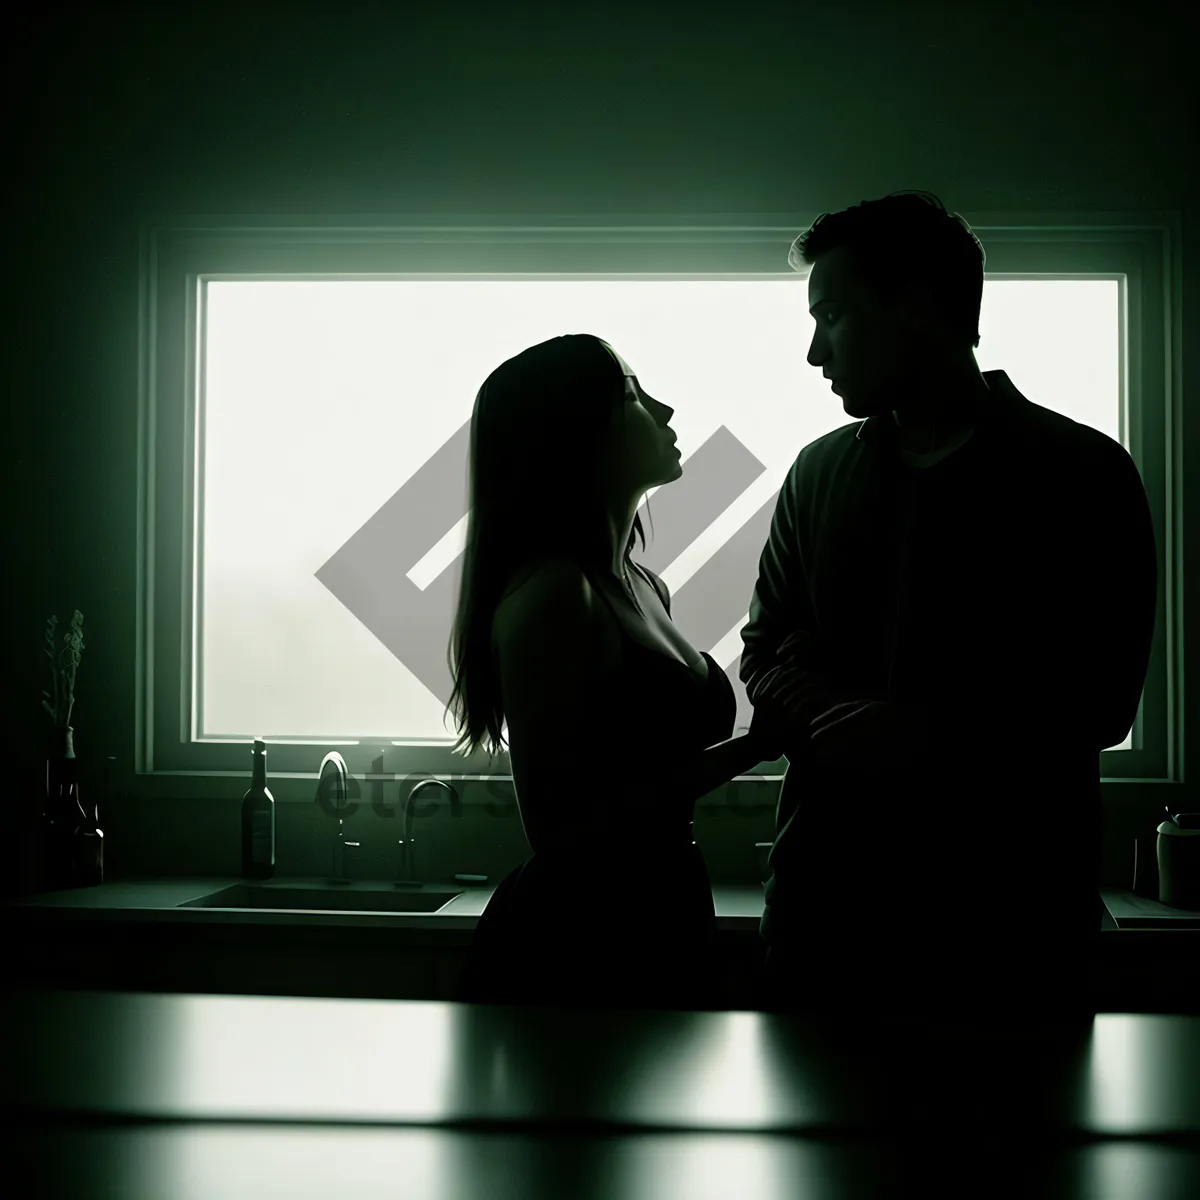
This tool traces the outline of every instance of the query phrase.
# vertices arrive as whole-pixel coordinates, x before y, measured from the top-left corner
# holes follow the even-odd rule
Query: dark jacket
[[[1135,719],[1147,670],[1156,607],[1156,549],[1146,494],[1131,456],[1113,439],[1024,398],[1002,370],[983,372],[988,391],[968,440],[938,461],[916,466],[898,453],[891,413],[839,427],[802,448],[781,489],[745,627],[740,675],[752,700],[780,642],[795,628],[811,632],[840,698],[888,700],[927,727],[933,753],[918,768],[889,774],[873,763],[834,773],[812,759],[805,736],[793,745],[780,794],[761,933],[772,945],[887,915],[912,927],[912,913],[923,912],[936,949],[947,904],[971,913],[973,925],[1013,926],[1032,905],[1059,904],[1061,927],[1098,928],[1097,893],[1101,828],[1099,754],[1124,740]]]

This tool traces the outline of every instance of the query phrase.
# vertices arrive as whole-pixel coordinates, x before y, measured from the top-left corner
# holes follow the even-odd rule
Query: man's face
[[[841,399],[846,414],[859,420],[893,408],[896,396],[917,376],[922,360],[929,354],[928,315],[919,292],[887,306],[858,280],[851,261],[841,247],[824,253],[813,262],[808,279],[808,301],[815,328],[806,360],[831,380],[831,387]]]

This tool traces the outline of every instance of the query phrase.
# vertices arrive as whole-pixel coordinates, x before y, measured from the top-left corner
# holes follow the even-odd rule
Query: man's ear
[[[898,318],[914,331],[924,334],[934,331],[941,323],[940,314],[934,302],[930,286],[925,282],[915,281],[899,294],[894,304],[894,309]]]
[[[908,314],[911,329],[932,344],[948,344],[953,340],[949,332],[944,311],[935,299],[931,287],[925,283],[916,283],[911,290]]]

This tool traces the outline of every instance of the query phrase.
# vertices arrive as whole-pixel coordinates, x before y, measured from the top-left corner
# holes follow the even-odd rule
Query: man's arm
[[[799,480],[801,461],[799,456],[787,475],[778,495],[767,542],[760,557],[758,576],[749,606],[749,618],[741,633],[744,646],[740,662],[739,676],[752,703],[756,703],[768,672],[780,665],[777,651],[786,637],[798,631],[816,639],[817,630],[798,534],[801,521]]]

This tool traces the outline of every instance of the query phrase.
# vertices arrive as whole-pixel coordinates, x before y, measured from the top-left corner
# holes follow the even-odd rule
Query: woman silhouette
[[[477,927],[458,995],[463,1001],[560,1005],[702,1008],[723,1006],[712,894],[704,857],[691,838],[694,801],[757,763],[782,755],[783,717],[770,700],[794,697],[798,675],[788,666],[758,704],[749,733],[731,738],[737,703],[727,674],[707,653],[697,651],[671,621],[669,592],[656,575],[630,559],[635,535],[644,536],[637,510],[646,491],[683,474],[668,407],[645,392],[631,368],[609,344],[591,335],[567,335],[532,347],[497,367],[476,396],[470,439],[470,517],[452,653],[460,747],[500,749],[500,724],[507,722],[511,769],[524,830],[533,854],[501,881]]]

